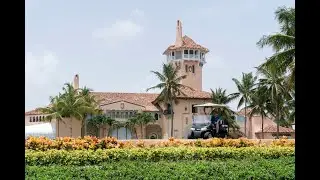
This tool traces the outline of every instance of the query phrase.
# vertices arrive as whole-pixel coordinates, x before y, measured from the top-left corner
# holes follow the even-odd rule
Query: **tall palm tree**
[[[244,103],[245,117],[245,128],[244,126],[245,131],[245,135],[247,135],[247,107],[249,100],[250,102],[250,97],[253,93],[254,92],[257,78],[256,76],[253,76],[252,72],[248,73],[242,73],[242,78],[240,81],[234,78],[232,79],[235,83],[237,87],[238,91],[237,93],[230,94],[234,97],[240,97],[240,99],[237,108],[239,109]]]
[[[218,88],[214,90],[211,89],[211,93],[212,102],[216,104],[228,104],[237,98],[235,95],[226,93],[226,89]],[[228,126],[234,130],[239,129],[239,127],[236,123],[234,118],[234,114],[235,114],[232,110],[226,107],[221,107],[223,108],[215,108],[215,110],[222,116],[222,120],[223,119],[227,122]]]
[[[70,131],[70,135],[72,138],[72,123],[73,119],[79,120],[82,121],[84,120],[84,114],[94,113],[95,112],[95,108],[94,108],[87,103],[86,102],[84,98],[80,95],[79,90],[74,88],[70,83],[66,83],[64,88],[63,86],[63,93],[59,93],[59,95],[54,98],[52,98],[52,101],[50,106],[45,108],[40,108],[40,111],[42,111],[42,113],[48,114],[46,118],[46,119],[50,119],[57,118],[61,120],[64,118],[68,118],[70,121],[69,125]]]
[[[83,87],[85,88],[80,89],[79,94],[80,92],[80,96],[82,96],[87,104],[89,106],[93,108],[94,114],[91,114],[91,116],[96,115],[100,115],[102,114],[102,110],[99,107],[99,103],[91,93],[93,90],[87,87]],[[86,135],[87,133],[87,123],[84,121],[87,121],[87,119],[86,117],[90,114],[84,114],[85,119],[84,120],[82,123],[82,127],[84,130],[82,134],[82,136]]]
[[[248,108],[252,109],[251,110],[249,114],[249,118],[251,118],[255,115],[260,115],[262,119],[261,125],[262,139],[264,139],[264,118],[267,117],[267,109],[268,97],[266,91],[267,90],[263,87],[259,87],[252,95],[250,99],[251,99]]]
[[[146,91],[148,91],[152,89],[159,89],[162,91],[156,99],[157,102],[162,102],[166,104],[170,104],[171,109],[170,107],[171,113],[170,111],[171,117],[171,135],[173,138],[173,120],[174,118],[173,105],[179,95],[181,95],[186,96],[186,95],[183,91],[183,89],[189,89],[193,90],[192,88],[181,84],[181,80],[186,78],[186,75],[180,76],[179,77],[178,71],[179,71],[177,67],[175,67],[170,63],[166,64],[163,64],[162,71],[162,73],[155,71],[150,71],[154,74],[155,74],[160,81],[160,83],[155,86],[152,87],[147,89]]]
[[[277,138],[279,138],[279,129],[281,118],[281,108],[282,100],[288,98],[288,92],[284,84],[284,79],[285,81],[284,75],[279,71],[278,70],[278,65],[277,63],[272,65],[258,68],[258,72],[263,76],[259,79],[259,86],[264,88],[266,91],[266,95],[269,97],[270,101],[269,112],[275,116],[275,121],[277,124]]]
[[[295,8],[280,7],[275,11],[276,18],[280,25],[280,32],[275,34],[264,36],[257,42],[258,47],[263,48],[266,46],[272,47],[275,52],[275,54],[268,58],[266,62],[260,66],[269,66],[270,64],[274,64],[277,60],[278,70],[284,73],[288,71],[289,73],[288,80],[290,87],[294,87],[295,77]]]

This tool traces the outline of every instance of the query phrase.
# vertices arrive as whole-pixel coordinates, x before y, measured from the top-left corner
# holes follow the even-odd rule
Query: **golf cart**
[[[206,139],[214,137],[226,137],[228,134],[228,126],[226,122],[220,119],[214,124],[211,123],[211,116],[213,115],[196,115],[192,117],[193,122],[192,125],[188,134],[188,139],[196,139],[201,138]],[[204,108],[204,109],[209,107],[213,110],[216,108],[227,108],[227,106],[225,105],[209,103],[198,105],[193,106],[198,108],[200,107]]]

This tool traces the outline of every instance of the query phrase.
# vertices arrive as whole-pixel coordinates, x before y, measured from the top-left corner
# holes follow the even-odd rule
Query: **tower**
[[[179,76],[186,75],[185,79],[181,80],[181,84],[188,86],[196,90],[202,90],[202,66],[206,63],[205,56],[209,51],[208,49],[194,42],[191,38],[187,36],[183,36],[182,29],[182,23],[178,19],[176,27],[176,39],[175,43],[167,48],[163,54],[167,56],[167,63],[171,63],[179,69]]]
[[[73,85],[74,89],[79,89],[79,76],[77,73],[74,77]]]

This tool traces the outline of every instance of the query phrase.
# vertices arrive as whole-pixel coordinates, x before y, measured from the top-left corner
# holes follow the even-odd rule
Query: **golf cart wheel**
[[[206,132],[204,135],[204,139],[208,139],[213,137],[211,133],[212,132]]]

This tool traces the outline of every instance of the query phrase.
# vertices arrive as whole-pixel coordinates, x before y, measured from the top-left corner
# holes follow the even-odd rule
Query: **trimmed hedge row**
[[[238,139],[234,139],[214,138],[206,140],[186,141],[176,140],[172,138],[166,141],[162,141],[156,144],[148,145],[143,141],[141,140],[136,143],[128,142],[121,142],[116,139],[117,138],[109,137],[101,139],[94,137],[87,136],[83,138],[71,138],[69,137],[57,138],[53,140],[43,137],[38,138],[34,137],[29,137],[25,142],[25,149],[29,149],[43,151],[52,149],[63,150],[82,150],[87,149],[91,150],[102,149],[125,148],[133,148],[138,147],[142,148],[149,147],[182,147],[180,146],[189,147],[244,147],[259,146],[263,146],[256,141],[243,138]],[[285,146],[294,147],[296,142],[283,138],[278,140],[274,140],[272,143],[273,146]]]
[[[26,149],[25,156],[26,165],[51,165],[55,164],[60,165],[93,165],[111,161],[126,160],[156,161],[165,160],[173,161],[184,160],[202,160],[225,159],[229,158],[240,159],[249,157],[264,158],[269,159],[267,158],[291,157],[295,155],[294,148],[292,147],[250,147],[238,148],[228,147],[206,148],[192,147],[194,148],[182,147],[170,147],[166,148],[143,148],[121,149],[115,149],[103,150],[99,149],[95,151],[91,150],[76,150],[72,151],[60,150],[36,151]]]
[[[230,180],[247,179],[286,179],[288,180],[295,179],[295,161],[294,157],[283,157],[276,159],[248,159],[238,160],[230,159],[226,160],[204,161],[180,161],[176,162],[164,161],[155,162],[133,161],[122,161],[109,163],[105,163],[100,166],[26,166],[25,177],[30,180],[44,180],[49,179],[53,180],[64,179],[88,179],[92,180],[111,179],[156,179],[161,180],[174,179],[210,179],[219,180],[226,179]]]

